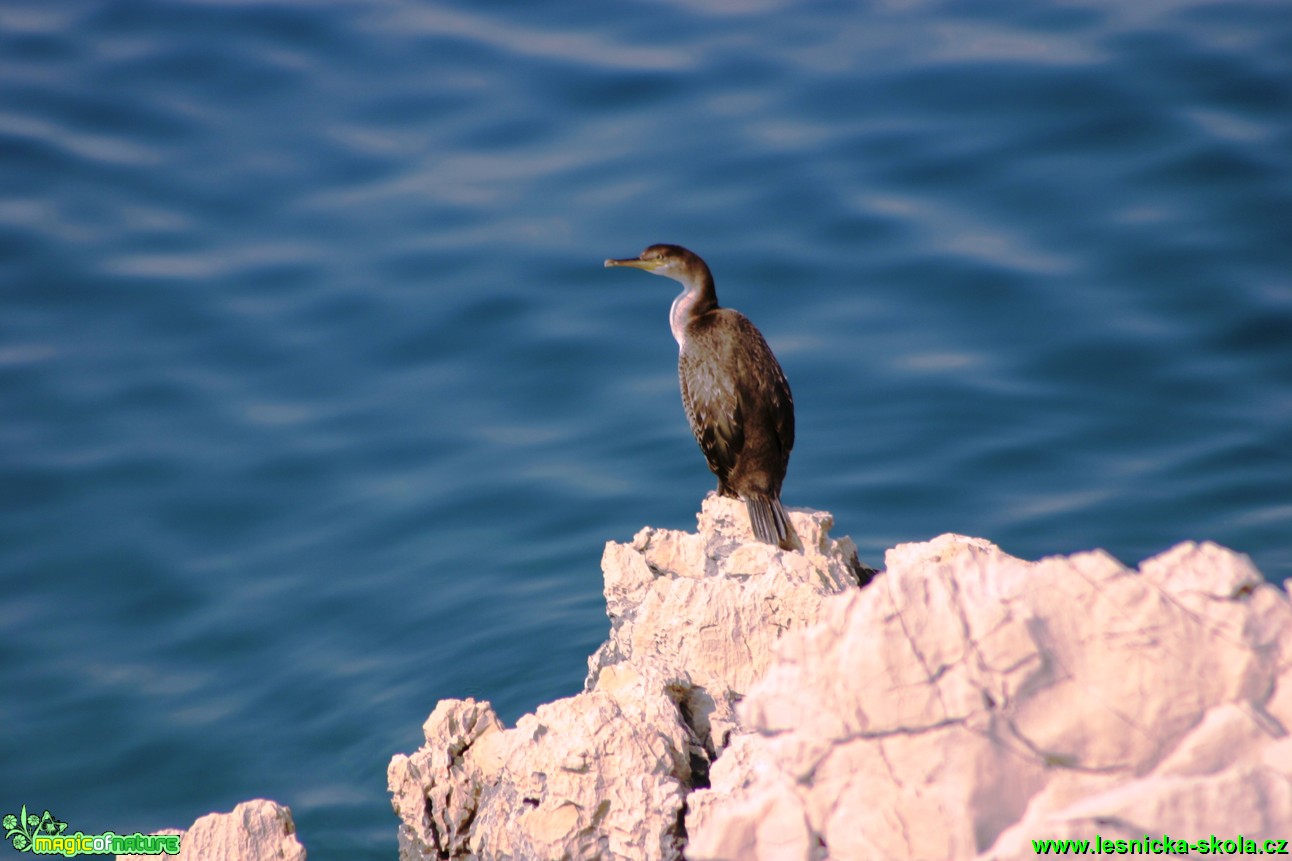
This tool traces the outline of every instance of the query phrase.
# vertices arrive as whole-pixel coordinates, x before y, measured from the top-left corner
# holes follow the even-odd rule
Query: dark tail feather
[[[788,518],[779,499],[773,498],[748,496],[745,500],[753,532],[759,541],[786,549],[793,549]]]

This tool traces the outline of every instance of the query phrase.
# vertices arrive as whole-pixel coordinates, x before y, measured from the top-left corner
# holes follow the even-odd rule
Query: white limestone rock
[[[984,540],[945,535],[927,543],[902,545],[887,554],[887,572],[864,591],[846,593],[829,601],[820,624],[785,635],[777,646],[778,661],[749,691],[738,716],[752,732],[712,766],[712,787],[688,798],[688,859],[1005,859],[1034,857],[1033,838],[1130,839],[1166,834],[1190,840],[1241,835],[1259,841],[1292,836],[1292,613],[1286,593],[1265,583],[1247,558],[1211,544],[1183,544],[1130,570],[1100,551],[1030,563],[1009,556]]]
[[[574,859],[625,858],[654,859],[677,858],[680,850],[679,816],[690,779],[686,730],[678,720],[676,705],[661,692],[627,680],[613,692],[590,692],[548,704],[521,718],[514,729],[504,729],[487,704],[448,700],[441,702],[425,725],[426,744],[410,757],[398,755],[390,763],[388,779],[394,807],[402,822],[399,833],[400,859],[479,858]]]
[[[611,619],[610,638],[589,661],[588,689],[597,689],[602,670],[626,661],[641,673],[655,676],[681,693],[687,721],[710,759],[720,755],[736,726],[735,705],[772,664],[776,642],[787,632],[815,623],[828,597],[857,587],[874,573],[859,564],[855,546],[848,538],[833,540],[828,535],[834,519],[827,512],[789,511],[789,517],[803,549],[790,553],[753,539],[744,503],[710,494],[704,501],[697,534],[645,527],[629,544],[608,543],[603,558],[607,612]]]
[[[427,722],[425,747],[390,763],[390,789],[401,824],[401,858],[556,859],[776,859],[1007,859],[1034,857],[1033,839],[1132,840],[1169,833],[1176,839],[1282,839],[1292,834],[1292,613],[1286,593],[1264,582],[1247,558],[1211,544],[1183,544],[1130,570],[1100,551],[1025,563],[984,540],[950,535],[889,551],[886,572],[869,585],[850,540],[830,540],[828,513],[790,512],[804,552],[787,553],[751,540],[743,505],[711,496],[705,503],[697,534],[645,528],[629,544],[608,543],[603,559],[611,636],[592,658],[585,692],[540,708],[506,730],[486,703],[444,701]]]
[[[306,850],[297,840],[290,810],[272,801],[260,799],[239,803],[230,813],[213,813],[199,817],[187,831],[165,830],[157,833],[182,835],[179,856],[135,855],[116,856],[121,861],[175,857],[179,861],[306,861]]]
[[[789,513],[804,552],[788,552],[752,541],[743,503],[712,496],[704,502],[698,534],[645,528],[629,544],[608,543],[603,559],[611,637],[592,658],[586,691],[524,715],[513,729],[504,728],[487,703],[443,700],[425,724],[426,744],[411,756],[396,755],[387,771],[393,806],[400,819],[400,859],[626,859],[648,861],[680,858],[685,839],[682,823],[685,798],[696,784],[706,784],[709,765],[735,728],[735,704],[772,662],[775,642],[787,632],[813,623],[828,595],[855,588],[861,571],[852,542],[827,537],[832,520],[825,512]]]
[[[423,726],[425,744],[411,756],[397,754],[388,766],[388,787],[392,797],[392,807],[401,820],[399,839],[401,858],[422,858],[457,857],[468,853],[467,845],[482,789],[479,769],[468,765],[464,757],[480,739],[503,732],[503,727],[489,704],[468,700],[441,700]]]

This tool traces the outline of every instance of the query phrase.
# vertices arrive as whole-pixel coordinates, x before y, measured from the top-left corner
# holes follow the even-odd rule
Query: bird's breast
[[[679,348],[679,353],[685,351],[688,341],[686,328],[692,317],[692,309],[697,297],[695,292],[689,289],[684,291],[675,298],[672,303],[669,316],[670,328]]]

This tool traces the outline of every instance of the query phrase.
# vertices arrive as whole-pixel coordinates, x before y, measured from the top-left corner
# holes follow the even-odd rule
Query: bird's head
[[[707,266],[700,257],[687,249],[677,245],[665,244],[657,244],[647,247],[637,258],[613,259],[606,259],[604,263],[605,267],[631,267],[673,279],[687,285],[698,284],[711,277]]]

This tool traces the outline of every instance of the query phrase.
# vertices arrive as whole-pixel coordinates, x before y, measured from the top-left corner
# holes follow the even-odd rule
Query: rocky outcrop
[[[768,670],[775,658],[775,647],[785,633],[816,622],[828,597],[868,584],[874,572],[859,563],[855,546],[847,537],[837,542],[828,536],[834,519],[825,512],[792,512],[791,517],[802,552],[785,552],[753,540],[743,503],[710,495],[700,512],[698,533],[643,528],[628,545],[608,542],[602,559],[610,637],[590,659],[586,690],[602,689],[627,672],[667,686],[710,760],[722,751],[737,723],[735,708],[741,696]]]
[[[296,838],[294,824],[289,809],[269,800],[254,800],[239,804],[229,813],[212,813],[198,818],[187,831],[168,830],[159,833],[181,835],[181,850],[178,856],[138,855],[117,856],[120,861],[132,861],[139,859],[175,858],[179,861],[306,861],[306,852]]]
[[[776,639],[816,618],[828,596],[856,586],[859,568],[852,542],[828,539],[828,514],[791,514],[805,553],[787,553],[751,541],[744,509],[725,499],[706,502],[699,535],[645,528],[628,544],[608,543],[603,559],[612,636],[590,661],[590,675],[584,693],[543,706],[505,730],[489,705],[467,700],[441,701],[424,726],[426,744],[411,756],[396,755],[388,773],[393,806],[400,817],[400,850],[402,859],[485,858],[675,859],[685,845],[685,799],[695,786],[708,784],[708,768],[736,726],[735,707],[740,695],[770,666]]]
[[[1265,583],[1246,558],[1214,545],[1181,545],[1130,570],[1101,552],[1025,563],[982,540],[950,535],[889,550],[886,571],[871,583],[849,540],[831,540],[827,513],[791,512],[804,552],[790,553],[751,541],[740,503],[709,497],[696,534],[646,529],[625,544],[608,543],[603,559],[611,636],[592,658],[585,692],[547,705],[506,729],[486,703],[444,700],[426,722],[424,747],[390,762],[389,783],[400,826],[401,859],[459,858],[788,859],[998,859],[1034,857],[1033,839],[1186,839],[1287,839],[1292,830],[1292,610],[1285,592]]]
[[[902,545],[887,553],[887,570],[871,589],[833,601],[819,625],[782,638],[778,662],[750,691],[740,710],[749,731],[739,751],[714,763],[711,788],[691,795],[689,859],[1032,858],[1034,839],[1179,839],[1292,838],[1292,613],[1285,593],[1265,583],[1246,558],[1214,545],[1183,544],[1131,571],[1101,552],[1029,563],[1009,556],[986,541],[947,535],[927,543]]]

